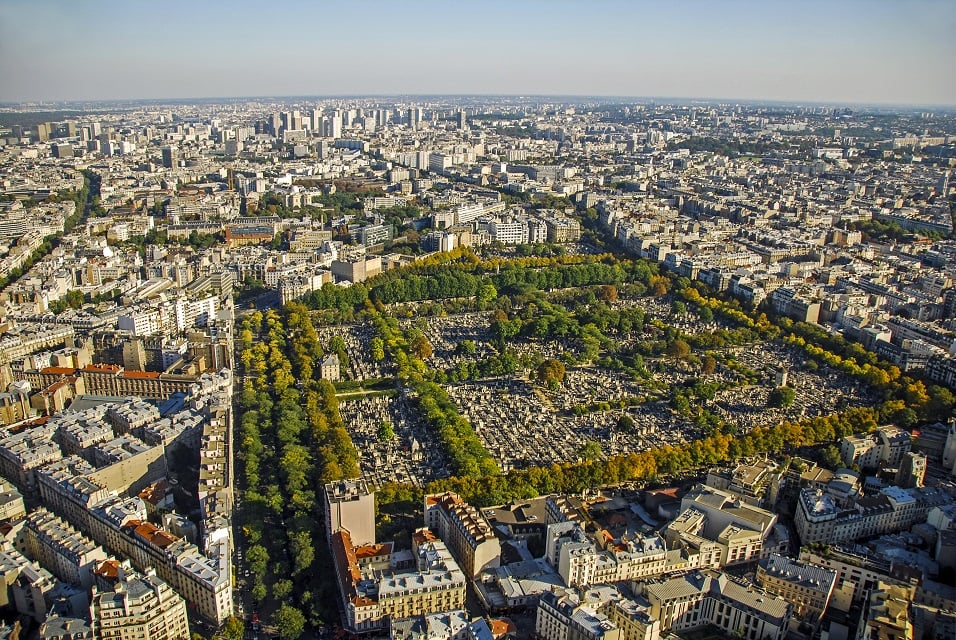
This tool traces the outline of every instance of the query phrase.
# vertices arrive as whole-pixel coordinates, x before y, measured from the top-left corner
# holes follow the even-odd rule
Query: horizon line
[[[882,102],[826,100],[687,96],[588,94],[557,93],[347,93],[337,94],[317,94],[186,96],[108,98],[82,99],[75,98],[61,99],[29,99],[13,101],[0,101],[0,108],[14,108],[32,105],[80,105],[84,104],[107,105],[122,103],[161,103],[165,102],[180,103],[194,101],[198,102],[235,101],[313,99],[318,100],[341,99],[397,98],[494,98],[547,99],[568,98],[576,100],[594,99],[599,100],[667,101],[687,102],[757,104],[799,106],[805,105],[822,106],[905,108],[913,109],[923,107],[950,110],[956,110],[956,103]]]

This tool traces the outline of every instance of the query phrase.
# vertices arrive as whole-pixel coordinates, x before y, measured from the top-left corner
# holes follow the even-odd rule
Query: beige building
[[[772,554],[759,562],[755,580],[758,585],[768,592],[782,597],[794,605],[794,621],[804,622],[815,628],[829,604],[835,585],[837,572],[798,561],[776,554]]]
[[[783,598],[769,594],[750,584],[737,581],[722,573],[711,571],[698,571],[681,576],[637,585],[650,604],[650,615],[659,620],[661,632],[685,632],[713,625],[728,635],[751,639],[782,640],[787,633],[793,606]]]
[[[360,546],[375,543],[375,501],[374,494],[364,480],[350,480],[325,484],[326,529],[328,538],[331,542],[333,533],[344,530],[348,532],[353,545]]]
[[[49,569],[62,580],[89,589],[93,583],[93,571],[97,562],[107,559],[107,554],[103,549],[70,525],[45,509],[40,508],[31,512],[27,519],[25,530],[27,555]]]
[[[0,479],[0,521],[14,521],[22,519],[26,514],[23,498],[17,489],[12,485],[5,482]]]
[[[459,609],[464,606],[467,579],[445,545],[426,530],[418,531],[413,537],[412,561],[414,566],[404,570],[396,568],[405,564],[399,559],[391,557],[391,545],[375,545],[353,546],[347,530],[339,530],[331,536],[333,558],[344,612],[343,626],[351,633],[363,633],[384,628],[389,620]],[[382,565],[395,566],[394,570],[384,572],[376,567]]]
[[[881,582],[871,591],[861,616],[856,637],[857,640],[914,640],[914,627],[911,617],[910,606],[913,600],[915,588],[896,585],[890,585]]]
[[[699,485],[682,499],[680,515],[663,530],[664,537],[671,546],[681,541],[690,551],[699,555],[699,566],[716,568],[755,561],[760,558],[764,550],[764,544],[772,532],[777,520],[776,515],[766,510],[745,502],[736,494],[705,485]]]
[[[185,601],[166,583],[154,575],[132,575],[117,581],[113,592],[100,592],[94,586],[91,609],[92,626],[95,637],[113,640],[189,640],[189,631]]]
[[[476,508],[466,503],[456,494],[449,492],[442,494],[427,494],[424,499],[424,515],[426,526],[445,542],[454,555],[465,574],[472,578],[477,576],[484,570],[500,566],[501,546],[490,524]]]
[[[621,630],[621,640],[658,640],[660,636],[660,621],[652,616],[646,608],[629,599],[621,599],[612,602],[601,610],[608,616],[609,620]]]
[[[581,603],[577,595],[570,591],[550,591],[543,594],[539,600],[536,614],[535,635],[542,640],[623,640],[621,629],[604,614],[589,606]]]
[[[908,586],[909,581],[900,569],[882,558],[858,555],[837,547],[829,547],[825,554],[803,547],[799,557],[800,562],[819,567],[835,572],[834,589],[828,607],[847,613],[856,604],[861,604],[872,587],[878,583]]]
[[[320,367],[320,377],[331,382],[339,381],[341,375],[340,362],[338,355],[333,353],[322,360]]]

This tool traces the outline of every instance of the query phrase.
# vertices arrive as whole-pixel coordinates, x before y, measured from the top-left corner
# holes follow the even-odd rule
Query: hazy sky
[[[544,0],[370,0],[292,1],[0,0],[0,101],[285,95],[411,94],[550,94],[689,97],[956,105],[956,0],[724,0],[584,1]]]

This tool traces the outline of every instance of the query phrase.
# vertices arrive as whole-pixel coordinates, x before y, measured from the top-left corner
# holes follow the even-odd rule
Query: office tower
[[[273,136],[278,137],[280,134],[282,126],[282,121],[279,113],[272,113],[269,119],[269,131]]]
[[[465,129],[467,126],[467,120],[466,115],[464,110],[459,110],[457,114],[457,125],[459,129]]]
[[[179,153],[177,149],[171,146],[162,147],[162,160],[164,168],[174,168],[178,166]]]

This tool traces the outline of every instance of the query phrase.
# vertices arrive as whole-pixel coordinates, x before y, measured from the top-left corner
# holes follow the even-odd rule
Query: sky
[[[705,98],[858,104],[862,103],[956,105],[956,0],[585,0],[483,0],[476,2],[457,0],[222,0],[0,0],[0,102],[257,96],[441,94],[570,95]]]

